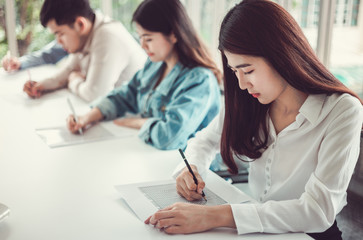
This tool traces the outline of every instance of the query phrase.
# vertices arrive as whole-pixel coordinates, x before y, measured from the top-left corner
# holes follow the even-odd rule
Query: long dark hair
[[[160,32],[168,37],[173,32],[177,39],[175,46],[179,60],[184,66],[191,67],[202,66],[208,68],[213,71],[219,83],[222,82],[222,76],[206,47],[199,37],[194,28],[191,21],[186,12],[185,9],[179,0],[144,0],[138,7],[134,13],[132,21],[136,22],[141,25],[145,29],[155,32]]]
[[[350,90],[334,77],[318,59],[299,26],[290,14],[279,5],[267,0],[244,0],[229,11],[222,23],[219,38],[219,48],[222,54],[224,77],[225,101],[225,117],[221,142],[221,155],[232,173],[237,173],[237,167],[234,161],[234,156],[238,157],[243,155],[253,159],[259,158],[266,147],[268,138],[267,117],[267,112],[270,106],[261,104],[246,91],[241,90],[238,85],[238,81],[232,70],[228,68],[227,61],[224,51],[239,54],[261,57],[267,60],[278,73],[294,88],[308,94],[335,93],[348,93],[360,99],[354,92]]]

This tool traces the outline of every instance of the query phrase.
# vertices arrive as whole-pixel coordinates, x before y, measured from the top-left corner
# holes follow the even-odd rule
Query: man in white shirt
[[[141,48],[120,22],[114,21],[100,13],[95,13],[90,7],[88,0],[46,0],[43,5],[40,15],[42,25],[46,27],[55,35],[58,42],[70,55],[64,67],[56,74],[40,82],[30,81],[26,82],[24,86],[24,91],[31,97],[36,98],[42,96],[44,93],[58,89],[68,87],[70,91],[87,101],[91,101],[106,94],[116,86],[121,85],[123,81],[128,81],[143,65],[146,59],[145,55]]]

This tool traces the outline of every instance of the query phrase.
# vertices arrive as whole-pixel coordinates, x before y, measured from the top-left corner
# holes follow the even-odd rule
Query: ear
[[[174,33],[171,33],[169,37],[170,42],[174,44],[178,41]]]
[[[86,18],[80,16],[78,17],[77,17],[74,23],[74,27],[77,32],[81,33],[81,34],[85,32],[86,28],[86,27],[88,23],[86,19]]]

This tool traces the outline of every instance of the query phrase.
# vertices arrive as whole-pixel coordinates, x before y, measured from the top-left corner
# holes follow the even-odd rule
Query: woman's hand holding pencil
[[[195,166],[194,165],[190,165],[197,180],[198,180],[198,184],[195,184],[195,182],[191,173],[190,172],[186,166],[181,173],[180,173],[176,179],[176,189],[179,195],[183,197],[189,201],[199,200],[203,198],[203,190],[205,186],[205,183],[199,174]]]

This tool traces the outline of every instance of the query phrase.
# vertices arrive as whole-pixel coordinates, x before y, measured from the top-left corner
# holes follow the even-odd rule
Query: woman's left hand
[[[127,127],[131,128],[140,129],[146,121],[148,119],[144,118],[121,118],[113,121],[115,124],[120,126]]]
[[[145,223],[154,225],[157,229],[163,229],[166,233],[173,234],[182,234],[189,233],[202,232],[210,229],[216,227],[215,222],[218,218],[217,216],[214,216],[215,211],[212,209],[215,207],[194,204],[184,203],[176,203],[168,207],[158,211],[151,216],[145,220]]]

